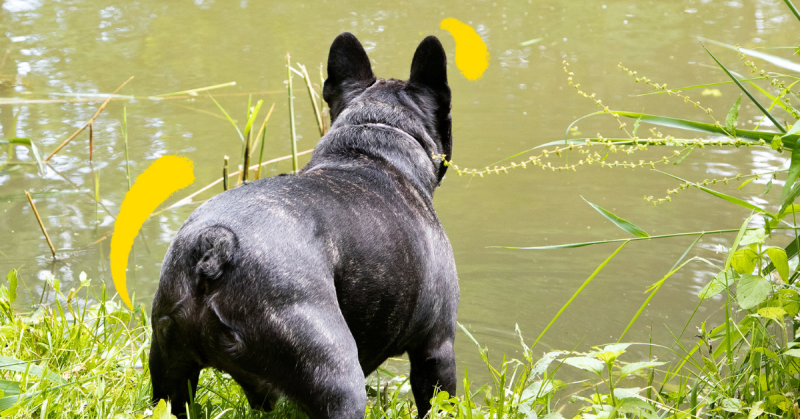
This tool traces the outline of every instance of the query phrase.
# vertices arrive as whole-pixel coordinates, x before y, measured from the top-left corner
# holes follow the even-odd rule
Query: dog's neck
[[[335,122],[330,130],[320,141],[315,148],[311,161],[302,169],[303,173],[330,167],[339,167],[362,156],[386,162],[398,170],[424,195],[430,198],[438,183],[436,174],[441,160],[435,153],[434,141],[422,130],[423,134],[416,136],[397,127],[385,123],[371,122],[356,124],[348,124],[340,119]]]

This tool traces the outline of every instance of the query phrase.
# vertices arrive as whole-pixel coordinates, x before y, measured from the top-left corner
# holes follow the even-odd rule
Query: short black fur
[[[165,257],[152,311],[153,339],[150,360],[154,400],[170,399],[175,410],[182,412],[196,386],[201,368],[212,367],[229,373],[243,388],[251,406],[267,410],[281,394],[298,403],[313,418],[363,418],[366,404],[364,377],[391,356],[408,353],[411,365],[411,384],[421,418],[427,413],[435,387],[454,394],[456,379],[453,347],[459,291],[451,246],[433,208],[432,195],[447,170],[440,157],[451,154],[450,90],[446,78],[446,55],[437,38],[428,36],[416,49],[408,81],[376,79],[365,51],[353,34],[342,33],[331,46],[323,95],[331,109],[332,127],[316,147],[310,162],[296,175],[259,180],[222,193],[198,208],[180,229]]]

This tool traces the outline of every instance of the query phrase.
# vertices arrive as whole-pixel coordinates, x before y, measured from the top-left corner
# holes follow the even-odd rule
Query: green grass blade
[[[211,99],[217,106],[226,118],[233,126],[236,130],[243,144],[245,141],[244,136],[242,132],[241,132],[235,122],[224,109],[213,97],[210,93],[208,95]]]
[[[727,136],[726,131],[721,127],[711,124],[677,118],[644,114],[633,112],[619,111],[613,110],[612,112],[628,118],[637,119],[641,117],[642,122],[646,122],[655,125],[709,133],[718,135]],[[755,141],[763,140],[769,145],[776,134],[775,132],[763,131],[743,130],[737,129],[736,133],[739,139]],[[783,141],[787,148],[792,148],[800,136],[796,135],[790,135]]]
[[[718,86],[729,84],[733,84],[733,81],[726,81],[722,82],[709,83],[698,85],[688,86],[677,88],[666,90],[660,90],[652,92],[635,95],[631,95],[631,97],[637,97],[653,95],[664,94],[668,93],[669,91],[676,92],[701,88],[704,88]],[[739,81],[748,81],[763,80],[768,78],[765,76],[763,77],[758,77],[743,79]],[[783,75],[777,75],[775,76],[769,76],[772,77],[779,77]],[[790,48],[796,48],[795,46]]]
[[[688,183],[703,191],[727,201],[751,210],[771,216],[772,218],[776,218],[776,216],[762,208],[742,200],[710,189],[696,183],[691,182],[663,171],[655,170],[655,171],[666,175],[685,183]]]
[[[776,97],[771,94],[759,86],[755,83],[749,82],[748,83],[761,93],[767,97],[772,100],[769,110],[776,105],[778,105],[787,112],[791,114],[795,114],[796,110],[790,105],[782,100],[781,97],[788,93],[793,86],[799,82],[795,81],[787,87]]]
[[[160,98],[172,96],[186,95],[193,96],[197,96],[197,92],[203,92],[226,87],[236,85],[236,82],[225,83],[216,85],[181,91],[166,93],[152,96],[150,97],[156,98]]]
[[[549,329],[574,300],[591,282],[602,269],[626,246],[629,241],[626,241],[621,245],[606,259],[598,266],[595,270],[583,283],[573,295],[558,312],[537,338],[534,343],[530,346],[532,350]]]
[[[44,174],[44,163],[38,148],[32,140],[28,138],[8,138],[6,139],[0,139],[0,144],[22,145],[26,146],[30,149],[35,161],[40,174]]]
[[[626,334],[642,313],[667,279],[686,265],[694,260],[694,258],[688,260],[682,264],[678,265],[680,262],[699,241],[703,237],[703,233],[696,238],[672,268],[670,272],[657,282],[655,288],[650,293],[637,312],[630,321],[618,339],[619,344]]]
[[[737,48],[732,45],[700,37],[701,41],[707,42],[726,48],[743,53],[747,55],[761,59],[779,67],[800,73],[800,64],[794,62],[783,58],[750,49],[742,48]]]
[[[638,237],[649,237],[649,234],[639,227],[632,223],[626,220],[621,218],[609,211],[597,205],[590,202],[583,197],[581,198],[601,214],[613,223],[618,227],[625,231]]]
[[[790,0],[783,0],[798,20],[800,20],[800,13]]]
[[[778,129],[785,134],[786,130],[782,126],[767,109],[765,109],[739,81],[708,49],[703,46],[706,51],[712,58],[737,85],[751,100],[761,111],[764,115],[768,117],[776,127]]]
[[[795,147],[792,151],[791,156],[790,165],[786,181],[782,191],[781,199],[782,203],[782,208],[784,208],[792,202],[786,202],[790,191],[800,173],[800,147]],[[795,127],[800,128],[800,124],[795,124]]]

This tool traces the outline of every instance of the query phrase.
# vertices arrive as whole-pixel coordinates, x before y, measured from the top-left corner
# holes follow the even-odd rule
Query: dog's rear
[[[150,364],[155,399],[170,399],[179,413],[189,401],[202,368],[213,367],[229,373],[243,388],[252,407],[269,408],[271,399],[286,394],[315,418],[363,418],[366,401],[363,378],[387,358],[407,351],[411,364],[411,384],[421,416],[427,412],[434,388],[455,392],[454,338],[458,288],[452,249],[432,207],[432,194],[447,169],[438,156],[450,154],[450,93],[446,78],[446,57],[438,40],[429,36],[415,52],[410,81],[376,80],[361,44],[350,34],[341,34],[332,44],[324,95],[331,108],[333,123],[330,132],[320,141],[309,164],[296,176],[281,176],[253,182],[219,195],[197,209],[182,227],[165,257],[160,283],[153,304],[153,341]]]

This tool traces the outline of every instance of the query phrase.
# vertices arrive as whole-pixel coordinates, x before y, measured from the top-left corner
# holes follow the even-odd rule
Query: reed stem
[[[126,173],[128,186],[128,190],[130,190],[132,185],[131,183],[130,164],[129,159],[128,136],[127,125],[126,106],[123,109],[123,138],[125,149],[126,169]]]
[[[93,123],[89,123],[89,160],[91,163],[93,156]]]
[[[256,180],[260,179],[261,175],[261,171],[264,152],[266,131],[266,127],[269,119],[273,110],[274,110],[275,104],[273,103],[261,127],[257,136],[257,142],[260,136],[261,145],[259,159],[255,175]]]
[[[226,154],[226,156],[224,156],[223,171],[223,191],[227,191],[229,186],[228,181],[228,164],[229,158]]]
[[[308,91],[310,100],[312,104],[321,138],[325,134],[322,120],[319,107],[314,97],[315,93],[307,71],[304,65],[297,63],[298,67],[301,69]]]
[[[94,115],[80,128],[75,132],[66,140],[60,145],[49,155],[44,159],[44,162],[47,162],[57,153],[70,142],[79,134],[94,122],[94,121],[105,108],[111,100],[115,94],[123,88],[128,82],[135,77],[132,76],[127,80],[114,91],[102,104],[98,109]]]
[[[246,140],[244,156],[244,162],[243,167],[245,168],[242,172],[242,182],[247,183],[249,171],[245,169],[249,167],[250,150],[250,146],[251,130],[248,130],[246,136],[245,140]]]
[[[294,175],[298,172],[297,148],[296,141],[295,116],[294,112],[293,99],[292,74],[291,67],[290,54],[287,53],[286,59],[287,57],[288,93],[288,101],[290,117],[290,135],[292,158],[292,169]]]
[[[52,257],[55,258],[56,256],[56,252],[51,240],[47,232],[40,216],[30,194],[26,189],[25,193],[33,211],[39,225],[45,237],[52,254]]]

